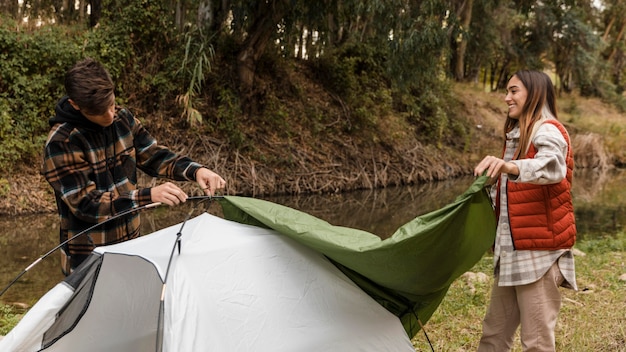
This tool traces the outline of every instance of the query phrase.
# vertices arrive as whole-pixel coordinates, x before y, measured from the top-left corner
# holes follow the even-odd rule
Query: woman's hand
[[[487,156],[474,168],[474,175],[478,176],[482,175],[486,170],[486,175],[492,179],[496,178],[502,173],[506,173],[512,175],[519,175],[519,169],[516,164],[510,162],[506,162],[502,159],[492,156]]]

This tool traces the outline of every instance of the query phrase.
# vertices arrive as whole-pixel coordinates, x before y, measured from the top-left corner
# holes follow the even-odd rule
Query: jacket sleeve
[[[195,181],[195,177],[196,171],[203,166],[193,161],[189,157],[178,155],[167,148],[158,144],[157,142],[143,126],[139,120],[131,116],[132,121],[129,121],[133,132],[138,168],[153,177],[166,178],[179,181]]]
[[[133,190],[114,196],[113,192],[99,189],[93,179],[94,171],[92,166],[87,159],[79,139],[71,136],[69,132],[64,130],[58,125],[51,132],[44,149],[44,159],[41,172],[54,191],[57,198],[67,206],[72,214],[81,220],[91,223],[95,223],[105,220],[116,213],[151,203],[150,189]]]
[[[544,123],[538,130],[532,142],[537,147],[537,152],[534,158],[514,160],[510,161],[518,166],[520,173],[517,178],[510,178],[511,181],[516,182],[539,184],[552,184],[560,182],[566,175],[567,169],[566,158],[568,147],[567,142],[556,126]]]

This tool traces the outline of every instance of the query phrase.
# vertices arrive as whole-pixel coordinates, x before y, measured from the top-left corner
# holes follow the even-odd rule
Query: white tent
[[[399,320],[359,288],[322,255],[270,230],[229,221],[207,214],[203,214],[186,222],[182,228],[180,224],[137,239],[113,246],[99,247],[82,267],[46,294],[0,343],[0,352],[16,351],[212,351],[225,352],[248,351],[415,351]],[[175,248],[165,286],[163,285],[171,252]],[[175,245],[180,230],[180,255]]]

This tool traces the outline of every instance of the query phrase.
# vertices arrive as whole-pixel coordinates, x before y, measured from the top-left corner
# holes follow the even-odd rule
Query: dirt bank
[[[506,112],[501,94],[483,92],[477,87],[457,84],[454,88],[468,126],[467,142],[461,147],[439,146],[424,144],[414,138],[416,134],[401,118],[393,116],[380,117],[377,123],[378,133],[374,136],[338,132],[334,135],[315,135],[308,126],[300,126],[297,112],[285,121],[294,133],[286,135],[280,131],[264,129],[262,125],[252,123],[242,132],[254,147],[246,150],[229,148],[218,136],[207,137],[194,130],[174,128],[161,117],[146,119],[146,126],[160,142],[174,150],[188,155],[219,173],[227,180],[226,194],[253,196],[274,194],[334,193],[358,189],[367,189],[427,182],[469,174],[476,162],[486,154],[499,154],[502,122]],[[574,152],[580,157],[578,165],[592,166],[601,159],[605,164],[624,159],[623,155],[607,156],[603,142],[606,138],[585,121],[597,121],[597,113],[612,125],[626,126],[626,117],[596,100],[577,99],[573,110],[571,97],[561,103],[561,120],[568,125],[575,143],[580,145],[581,153],[574,144]],[[51,190],[39,173],[39,161],[31,161],[5,173],[0,179],[0,215],[12,215],[28,213],[54,212],[56,208]],[[315,87],[306,87],[324,108],[323,113],[341,115],[341,107],[323,103],[332,100],[324,91]],[[200,194],[194,183],[180,184],[189,194]],[[143,176],[141,186],[154,185],[157,181]],[[592,148],[594,155],[585,156],[585,151]],[[614,150],[625,150],[618,146],[612,146]]]

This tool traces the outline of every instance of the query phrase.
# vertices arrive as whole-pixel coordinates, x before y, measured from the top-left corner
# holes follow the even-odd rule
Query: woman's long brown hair
[[[515,152],[513,159],[518,159],[523,158],[531,143],[531,136],[533,128],[536,122],[541,119],[544,108],[545,106],[554,118],[558,119],[556,104],[556,95],[554,87],[549,76],[543,72],[527,70],[521,70],[512,75],[519,79],[527,90],[527,98],[522,110],[519,119],[514,119],[507,116],[504,128],[505,137],[519,122],[520,132],[520,143],[518,148]]]

